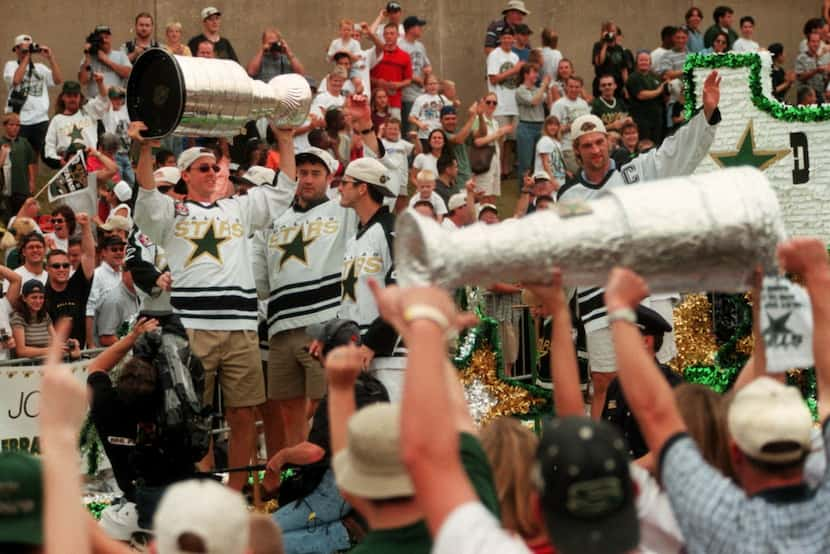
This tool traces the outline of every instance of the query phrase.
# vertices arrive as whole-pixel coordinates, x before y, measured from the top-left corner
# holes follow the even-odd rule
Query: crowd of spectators
[[[683,67],[688,54],[770,51],[774,95],[802,103],[822,103],[830,82],[830,11],[804,25],[804,40],[789,71],[780,41],[763,48],[753,38],[756,20],[724,6],[715,8],[710,28],[697,6],[632,52],[618,24],[605,20],[589,57],[559,50],[559,33],[552,24],[534,33],[524,1],[510,0],[484,33],[485,79],[476,98],[462,102],[449,75],[437,75],[422,39],[434,23],[392,1],[369,23],[342,18],[315,52],[295,52],[279,29],[267,26],[245,72],[265,82],[289,73],[304,75],[314,95],[306,121],[291,129],[264,119],[249,122],[245,134],[227,138],[175,137],[148,141],[144,122],[130,120],[125,103],[131,67],[147,49],[242,63],[222,29],[221,9],[201,9],[201,33],[184,42],[182,22],[168,21],[160,41],[153,16],[143,11],[134,18],[134,35],[118,46],[108,25],[98,25],[86,39],[77,72],[61,70],[51,49],[20,33],[3,73],[9,93],[0,146],[0,217],[5,227],[0,308],[0,358],[35,358],[44,366],[40,419],[42,460],[14,452],[0,452],[0,551],[129,552],[128,543],[150,536],[152,552],[494,552],[824,552],[828,545],[824,504],[828,393],[828,259],[822,244],[797,238],[779,247],[781,267],[804,279],[813,305],[820,431],[797,392],[767,375],[756,314],[755,349],[728,401],[703,388],[677,386],[662,354],[672,351],[670,300],[649,296],[646,282],[625,268],[614,269],[605,288],[574,289],[567,299],[558,271],[548,288],[501,282],[482,292],[487,313],[499,321],[506,372],[516,363],[519,349],[512,307],[526,299],[542,323],[556,412],[539,438],[516,420],[498,419],[480,430],[473,421],[447,351],[447,340],[476,321],[458,310],[446,291],[428,287],[401,289],[395,283],[394,214],[410,207],[448,231],[549,209],[560,200],[590,200],[606,189],[692,173],[711,144],[720,120],[720,77],[712,71],[700,87],[701,110],[686,119]],[[77,439],[88,408],[121,494],[96,523],[82,511]],[[97,203],[87,211],[38,203],[39,187],[81,153]],[[248,514],[245,500],[277,499],[279,508],[269,517]],[[301,57],[324,56],[331,69],[318,80],[307,73]],[[63,364],[84,358],[90,395]],[[589,361],[590,388],[580,383],[575,338]],[[209,438],[211,418],[227,423],[227,446]],[[265,460],[264,479],[248,481],[249,471]]]

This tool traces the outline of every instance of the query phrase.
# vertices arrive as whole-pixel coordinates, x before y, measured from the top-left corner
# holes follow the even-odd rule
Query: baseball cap
[[[249,540],[249,516],[246,504],[240,494],[212,480],[190,480],[177,483],[168,488],[160,502],[153,521],[158,550],[159,554],[179,553],[178,541],[182,534],[190,533],[199,537],[210,554],[242,554],[246,550]]]
[[[298,165],[303,162],[311,161],[312,162],[320,162],[325,166],[330,174],[334,174],[337,170],[339,166],[339,162],[330,154],[325,150],[315,147],[309,147],[295,156],[295,164]]]
[[[533,32],[529,27],[529,26],[523,23],[515,26],[515,33],[521,35],[529,35],[533,34]]]
[[[656,311],[644,305],[638,305],[636,311],[637,321],[637,325],[641,330],[642,334],[652,336],[662,335],[672,331],[672,326]]]
[[[214,15],[220,15],[221,17],[221,13],[216,7],[207,7],[201,10],[201,18],[203,21],[208,18]]]
[[[338,487],[351,494],[370,499],[382,499],[412,496],[415,488],[401,459],[400,444],[400,406],[387,403],[376,403],[360,409],[348,421],[347,446],[334,457],[332,463]]]
[[[26,42],[32,42],[32,38],[31,35],[25,34],[20,34],[15,37],[14,41],[14,45],[12,51],[19,46]]]
[[[122,246],[127,244],[118,234],[109,234],[104,237],[100,243],[100,247],[103,248],[114,246]]]
[[[322,354],[324,356],[334,348],[352,343],[358,345],[362,344],[360,330],[357,324],[353,320],[335,318],[325,322],[309,325],[306,329],[306,333],[310,338],[323,342]]]
[[[452,105],[446,105],[441,108],[440,115],[442,117],[446,115],[455,114],[457,114],[457,109]]]
[[[571,137],[572,141],[576,141],[580,136],[593,132],[600,132],[606,135],[607,131],[601,119],[595,115],[591,114],[587,114],[577,117],[571,125]]]
[[[344,177],[350,177],[357,181],[367,183],[377,188],[384,196],[391,197],[396,196],[395,191],[391,191],[391,184],[385,168],[379,161],[371,158],[363,157],[349,163],[345,170]]]
[[[505,14],[509,11],[518,11],[526,15],[530,15],[530,11],[526,9],[524,2],[520,0],[510,0],[502,11],[502,14]]]
[[[449,199],[447,205],[448,212],[452,212],[457,209],[464,206],[466,203],[466,192],[460,192],[452,195]]]
[[[423,26],[427,24],[427,21],[418,17],[419,16],[409,16],[404,19],[403,24],[404,30],[407,30],[413,27],[418,26]]]
[[[36,241],[41,243],[45,245],[45,241],[42,235],[38,231],[33,231],[23,236],[20,240],[18,248],[21,250],[30,242]]]
[[[273,183],[276,175],[275,171],[267,167],[255,165],[250,167],[242,177],[231,176],[231,181],[237,184],[247,184],[253,186],[269,185]]]
[[[38,459],[25,453],[17,451],[0,451],[0,503],[4,508],[0,513],[0,543],[12,543],[34,545],[41,545],[43,541],[42,521],[43,499],[41,464]]]
[[[533,479],[540,493],[543,515],[551,541],[557,551],[566,554],[624,553],[636,548],[639,543],[639,527],[633,487],[629,471],[630,461],[623,438],[611,424],[581,416],[570,416],[555,419],[546,425],[539,443],[533,470]]]
[[[132,195],[132,188],[127,182],[122,180],[117,183],[113,188],[113,192],[118,200],[121,202],[125,202],[131,199]]]
[[[25,296],[34,293],[44,293],[44,288],[43,283],[37,279],[30,279],[23,284],[22,290],[22,294]]]
[[[774,464],[787,464],[799,461],[810,450],[812,421],[810,413],[798,389],[787,386],[767,376],[756,379],[738,391],[731,402],[727,415],[729,433],[741,451],[752,459]]]
[[[158,169],[153,173],[154,179],[156,184],[165,183],[169,185],[174,185],[181,179],[181,173],[178,168],[166,166]]]
[[[178,169],[182,172],[188,170],[191,165],[198,159],[202,157],[211,157],[215,161],[216,159],[215,154],[212,149],[201,147],[192,147],[183,151],[179,156],[177,163]]]
[[[485,204],[480,204],[477,209],[477,216],[479,216],[486,210],[491,210],[497,214],[498,214],[498,209],[496,205],[489,203],[483,203]]]
[[[551,181],[550,177],[547,172],[543,171],[538,171],[534,173],[532,177],[534,181]]]
[[[61,91],[61,94],[68,94],[81,93],[81,86],[79,82],[73,80],[64,81]]]
[[[389,12],[397,12],[402,10],[400,3],[392,1],[393,2],[388,2],[386,6],[386,11]]]
[[[103,33],[112,34],[111,29],[109,25],[105,25],[101,24],[103,25],[97,25],[94,30],[95,33]]]
[[[126,92],[124,88],[117,86],[111,86],[108,91],[108,98],[123,98],[126,96]]]

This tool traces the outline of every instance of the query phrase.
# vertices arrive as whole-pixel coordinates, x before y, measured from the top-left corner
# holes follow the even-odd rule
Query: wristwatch
[[[621,308],[612,311],[608,313],[608,317],[609,323],[613,323],[616,321],[624,321],[636,325],[637,323],[637,316],[635,311],[631,308]]]

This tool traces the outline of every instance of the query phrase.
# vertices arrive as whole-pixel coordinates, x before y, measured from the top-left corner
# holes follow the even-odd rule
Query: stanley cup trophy
[[[767,272],[776,269],[776,245],[786,237],[776,195],[761,172],[747,167],[610,189],[603,196],[588,202],[559,204],[553,209],[487,226],[479,224],[451,231],[409,209],[397,219],[395,244],[397,279],[403,286],[436,284],[449,288],[470,284],[487,285],[497,282],[549,283],[553,267],[561,267],[566,286],[603,286],[613,266],[626,266],[638,272],[648,281],[652,292],[699,291],[739,292],[749,289],[754,269],[760,264]]]
[[[161,138],[169,135],[209,137],[229,137],[239,134],[248,121],[266,117],[279,127],[295,127],[300,125],[307,116],[311,102],[311,91],[304,77],[296,74],[280,75],[267,83],[252,79],[238,63],[228,60],[175,56],[160,48],[148,49],[138,58],[132,69],[127,86],[127,105],[130,121],[143,121],[148,129],[141,134],[148,138]]]

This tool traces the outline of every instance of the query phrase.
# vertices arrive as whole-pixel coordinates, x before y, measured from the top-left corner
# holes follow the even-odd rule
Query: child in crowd
[[[560,139],[561,127],[559,119],[554,115],[549,115],[546,119],[543,129],[543,133],[536,145],[536,157],[534,167],[534,174],[543,171],[550,175],[551,180],[557,183],[557,187],[564,183],[566,178],[566,172],[561,150],[561,144]]]
[[[422,144],[424,151],[428,148],[427,140],[432,130],[441,128],[440,116],[441,110],[445,105],[450,105],[451,101],[439,93],[440,84],[439,80],[434,74],[430,73],[424,79],[425,92],[417,97],[414,102],[410,112],[409,121],[418,128],[418,137]]]
[[[459,108],[463,102],[458,98],[457,93],[456,85],[454,81],[445,79],[441,83],[441,93],[454,107]]]
[[[327,52],[327,59],[329,62],[334,61],[334,54],[341,51],[349,52],[352,62],[362,59],[362,55],[360,43],[352,38],[354,23],[351,19],[342,19],[339,23],[339,37],[332,40]]]
[[[760,50],[760,45],[752,39],[754,32],[754,26],[755,22],[752,16],[747,15],[740,18],[740,29],[741,37],[735,40],[732,46],[732,51],[737,52],[756,52]]]
[[[412,196],[409,202],[409,207],[413,209],[418,202],[428,202],[432,205],[435,217],[439,223],[447,212],[447,208],[442,198],[435,191],[436,181],[436,174],[428,170],[420,170],[416,176],[416,194]]]

